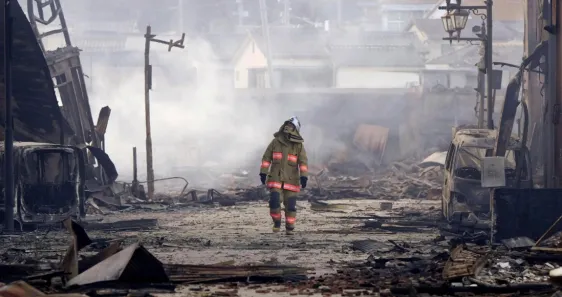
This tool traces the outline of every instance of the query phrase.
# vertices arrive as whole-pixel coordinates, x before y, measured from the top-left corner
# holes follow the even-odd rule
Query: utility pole
[[[138,193],[138,186],[139,186],[137,166],[137,152],[136,147],[133,147],[133,176],[132,187],[132,191],[134,194]]]
[[[262,33],[265,40],[266,46],[266,56],[268,67],[268,72],[270,88],[274,88],[273,70],[272,59],[271,47],[269,27],[267,12],[267,8],[266,5],[265,0],[259,0],[260,8],[260,12],[262,27]]]
[[[494,127],[493,119],[494,107],[493,84],[493,41],[493,0],[486,0],[486,21],[485,50],[485,57],[486,61],[485,66],[487,72],[486,74],[487,84],[486,82],[487,98],[487,128],[493,131]]]
[[[478,69],[477,82],[477,90],[479,98],[478,105],[478,128],[482,129],[485,128],[485,116],[486,88],[485,76],[486,70],[485,66],[486,54],[486,46],[485,42],[480,42],[480,48],[479,53],[480,51],[481,58]],[[486,36],[486,28],[484,22],[482,22],[482,37],[485,38]]]
[[[4,216],[5,220],[4,225],[4,229],[9,232],[14,231],[14,178],[13,174],[14,170],[13,159],[13,132],[12,99],[12,74],[11,70],[12,58],[12,28],[13,20],[11,15],[12,1],[18,0],[5,0],[4,3],[4,85],[5,111],[4,133],[5,137],[4,142],[4,195],[5,209]]]
[[[548,131],[545,136],[548,148],[547,149],[545,167],[548,171],[545,175],[548,179],[547,182],[547,187],[551,188],[560,187],[560,179],[562,175],[562,129],[561,118],[562,94],[559,88],[561,84],[562,73],[561,60],[559,54],[561,37],[560,36],[560,24],[559,20],[562,7],[559,2],[554,0],[548,1],[544,0],[543,5],[548,8],[548,20],[545,29],[548,35],[548,53],[546,61],[548,72],[546,82],[547,88],[546,92],[547,112],[545,115],[545,123],[548,128]]]
[[[144,68],[145,80],[145,110],[146,134],[147,174],[148,196],[148,200],[152,202],[154,194],[154,173],[153,166],[152,143],[151,133],[150,112],[150,91],[152,88],[152,66],[149,59],[150,49],[150,42],[154,42],[168,45],[168,51],[170,52],[173,47],[184,48],[185,33],[182,34],[181,40],[175,41],[171,40],[167,41],[156,39],[156,35],[151,33],[151,26],[147,26],[145,37],[145,50],[144,54],[145,58]]]
[[[557,66],[558,61],[557,52],[557,36],[556,32],[549,32],[549,30],[545,30],[548,40],[548,47],[546,61],[547,72],[545,82],[544,117],[543,121],[544,123],[542,139],[544,164],[544,186],[547,188],[556,188],[558,182],[556,176],[557,159],[556,154],[556,129],[555,124],[558,120],[559,115],[557,115],[560,111],[555,110],[557,103]],[[545,21],[544,28],[550,28],[551,30],[559,30],[556,21],[556,1],[549,2],[545,0],[543,3],[545,15],[543,17]]]

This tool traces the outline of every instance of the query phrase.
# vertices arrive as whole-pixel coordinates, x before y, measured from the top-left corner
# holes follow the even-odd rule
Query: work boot
[[[274,221],[274,224],[272,230],[275,234],[276,233],[280,232],[281,226],[281,221]]]
[[[296,197],[288,197],[286,200],[285,218],[285,222],[286,234],[289,235],[293,235],[296,221]]]
[[[285,227],[286,229],[286,234],[289,235],[293,235],[294,233],[295,224],[296,218],[294,217],[286,217]]]

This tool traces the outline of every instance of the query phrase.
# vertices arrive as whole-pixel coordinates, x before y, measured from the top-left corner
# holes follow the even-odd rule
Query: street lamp
[[[453,11],[450,13],[451,20],[452,18],[453,27],[457,32],[457,37],[460,38],[460,35],[461,31],[465,28],[470,14],[468,10],[462,9],[458,9]]]
[[[486,81],[487,119],[487,129],[494,130],[493,117],[494,108],[493,91],[493,79],[492,48],[493,34],[492,30],[493,16],[492,14],[493,0],[485,0],[485,5],[479,6],[462,6],[462,0],[456,0],[456,3],[451,3],[451,0],[446,0],[446,6],[440,6],[438,10],[446,10],[446,15],[442,17],[443,27],[450,36],[442,39],[448,40],[451,44],[453,40],[462,41],[479,41],[484,47],[484,60],[485,62],[484,73],[486,73]],[[466,26],[470,12],[481,17],[483,21],[486,20],[486,27],[482,26],[482,33],[477,37],[461,38],[461,32]],[[482,91],[480,95],[481,112],[479,122],[479,126],[483,126],[483,105],[484,95]],[[485,10],[485,13],[479,13],[479,10]],[[479,89],[482,90],[483,86],[479,84]],[[456,32],[456,36],[453,36],[453,32]]]
[[[447,32],[449,35],[450,40],[449,40],[451,45],[452,43],[452,36],[454,31],[455,31],[452,17],[451,17],[448,12],[447,14],[441,17],[442,21],[445,32]]]

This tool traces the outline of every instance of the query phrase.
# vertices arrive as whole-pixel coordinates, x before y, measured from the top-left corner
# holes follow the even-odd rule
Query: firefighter
[[[285,208],[285,226],[287,235],[292,235],[295,227],[296,219],[296,196],[301,187],[306,188],[308,177],[308,171],[307,156],[303,143],[304,141],[300,134],[301,125],[297,117],[292,117],[286,121],[274,135],[274,139],[269,144],[262,158],[260,173],[261,182],[270,189],[270,198],[269,202],[270,214],[273,221],[273,232],[279,232],[281,227],[282,218],[281,213],[281,201]]]

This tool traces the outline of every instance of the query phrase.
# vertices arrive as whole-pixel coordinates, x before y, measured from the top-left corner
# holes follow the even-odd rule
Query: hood
[[[284,127],[287,122],[280,126],[279,130],[275,133],[274,132],[274,137],[279,139],[282,141],[289,141],[293,142],[300,143],[304,142],[304,140],[300,134],[301,133],[297,130],[292,131],[294,132],[289,133],[285,133],[283,130]]]

